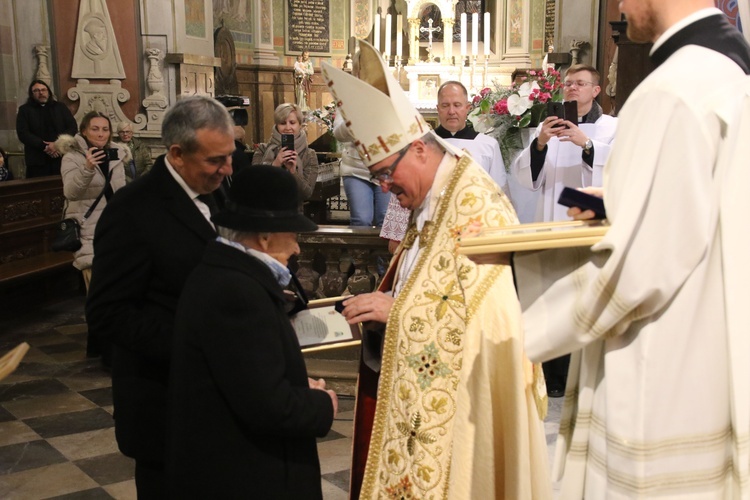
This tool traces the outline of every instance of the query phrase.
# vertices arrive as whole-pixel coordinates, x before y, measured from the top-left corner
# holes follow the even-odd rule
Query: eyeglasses
[[[32,93],[37,94],[42,93],[46,93],[48,92],[47,89],[32,89]]]
[[[566,81],[562,84],[567,88],[569,88],[574,86],[579,87],[584,87],[590,85],[596,85],[592,82],[590,82],[579,80],[577,81]]]
[[[394,179],[393,180],[393,175],[399,163],[408,151],[411,145],[411,142],[405,147],[403,148],[394,162],[389,166],[375,173],[370,175],[371,180],[376,181],[381,184],[386,183],[392,183]]]

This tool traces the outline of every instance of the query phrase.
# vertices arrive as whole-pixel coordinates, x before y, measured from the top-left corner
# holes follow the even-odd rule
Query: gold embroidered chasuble
[[[430,195],[431,222],[429,231],[422,231],[419,242],[421,249],[389,315],[386,330],[374,423],[360,498],[485,498],[551,498],[546,443],[539,409],[547,406],[542,374],[524,357],[520,310],[509,266],[478,266],[455,251],[461,235],[481,228],[517,224],[515,212],[495,183],[467,154],[457,159],[448,155],[438,170]]]

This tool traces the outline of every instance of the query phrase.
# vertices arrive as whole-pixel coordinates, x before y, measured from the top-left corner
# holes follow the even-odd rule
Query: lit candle
[[[478,13],[472,13],[472,55],[475,56],[478,54],[478,29],[479,25],[478,18]]]
[[[385,45],[384,54],[390,57],[391,41],[391,26],[392,22],[391,14],[387,14],[385,21],[385,32],[384,36],[385,40]]]
[[[460,20],[461,31],[460,46],[460,54],[462,58],[466,56],[467,50],[467,16],[465,12],[461,13]]]
[[[483,37],[484,45],[484,55],[486,56],[490,55],[490,13],[485,11],[484,16],[484,39]]]
[[[399,59],[402,57],[403,43],[403,39],[402,41],[403,35],[402,33],[403,29],[403,16],[398,14],[397,18],[397,22],[396,27],[397,31],[396,36],[396,54]]]
[[[376,14],[374,28],[374,36],[373,43],[374,41],[374,46],[379,52],[380,48],[380,14],[378,11]]]

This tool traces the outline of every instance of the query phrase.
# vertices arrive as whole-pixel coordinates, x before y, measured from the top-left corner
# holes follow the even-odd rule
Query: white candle
[[[478,18],[478,13],[472,13],[472,55],[475,56],[478,54],[478,29],[479,25]]]
[[[380,16],[379,12],[376,14],[374,26],[374,36],[373,43],[374,41],[374,46],[379,52],[380,48]]]
[[[466,56],[467,44],[467,16],[465,12],[461,13],[460,20],[461,33],[460,34],[460,54],[462,58]]]
[[[484,16],[484,55],[486,56],[490,55],[490,13],[485,11]]]
[[[384,36],[385,40],[385,46],[384,53],[390,58],[391,40],[391,27],[392,21],[391,14],[387,14],[385,22],[385,32]]]
[[[403,16],[398,14],[397,18],[397,22],[396,27],[397,31],[396,36],[396,54],[398,58],[402,58],[403,44],[403,39],[402,41],[403,35],[402,33],[403,29]]]

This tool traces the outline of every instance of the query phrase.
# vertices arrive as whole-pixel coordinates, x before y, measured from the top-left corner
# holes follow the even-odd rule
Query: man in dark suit
[[[78,128],[74,117],[66,105],[57,101],[47,83],[41,80],[33,80],[28,88],[28,101],[19,108],[16,121],[16,129],[19,140],[24,144],[24,155],[26,167],[26,178],[54,175],[60,175],[61,161],[62,155],[56,148],[54,143],[61,134],[75,135]]]
[[[208,244],[203,260],[188,278],[176,314],[169,394],[167,477],[170,498],[207,498],[322,499],[320,469],[315,438],[327,435],[337,408],[337,394],[325,388],[325,382],[308,379],[300,346],[287,313],[289,301],[283,291],[292,278],[287,266],[290,256],[298,254],[297,232],[314,231],[318,226],[297,211],[299,196],[295,178],[282,168],[261,165],[243,171],[234,177],[229,202],[213,219],[220,238]]]
[[[210,219],[211,207],[215,202],[211,195],[232,172],[231,159],[234,148],[232,121],[224,106],[206,96],[181,99],[164,117],[162,135],[167,154],[158,158],[149,175],[141,177],[118,192],[102,215],[96,227],[92,279],[86,310],[90,343],[102,340],[113,347],[112,380],[116,438],[121,452],[136,460],[135,480],[139,498],[164,498],[164,463],[166,428],[166,401],[173,328],[178,299],[188,275],[199,263],[207,243],[217,237]]]

